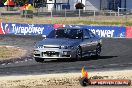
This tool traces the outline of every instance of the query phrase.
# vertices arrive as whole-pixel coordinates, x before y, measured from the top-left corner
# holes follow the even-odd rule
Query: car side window
[[[86,28],[83,32],[83,35],[84,39],[89,39],[90,37],[89,33],[86,31]]]
[[[90,30],[86,29],[86,31],[88,34],[90,38],[94,38],[95,36]]]
[[[89,32],[89,36],[92,38],[96,37],[95,36],[90,30]]]

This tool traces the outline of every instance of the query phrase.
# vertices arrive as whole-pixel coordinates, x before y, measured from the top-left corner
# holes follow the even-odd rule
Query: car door
[[[96,50],[96,47],[98,43],[97,40],[96,36],[90,31],[88,29],[87,31],[89,34],[91,41],[91,49],[92,51]]]
[[[92,51],[93,45],[92,47],[92,42],[91,38],[89,34],[86,30],[85,28],[83,31],[83,39],[81,44],[82,50],[83,53],[87,53],[91,51]]]

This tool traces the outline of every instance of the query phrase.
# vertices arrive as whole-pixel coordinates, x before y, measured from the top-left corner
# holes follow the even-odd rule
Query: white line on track
[[[20,63],[23,63],[25,61],[20,61]]]
[[[120,64],[109,64],[107,65],[103,65],[106,66],[118,66]]]
[[[32,61],[34,59],[29,59],[27,60]]]
[[[20,62],[18,61],[15,62],[16,64]]]
[[[27,62],[29,60],[26,59],[23,61]]]
[[[8,65],[13,63],[7,63]]]
[[[7,64],[4,63],[0,65],[2,65],[3,66]]]

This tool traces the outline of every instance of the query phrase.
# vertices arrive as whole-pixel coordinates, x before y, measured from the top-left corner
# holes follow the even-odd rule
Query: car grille
[[[60,46],[44,46],[44,48],[60,48]]]
[[[59,57],[59,52],[51,51],[47,51],[42,53],[44,55],[42,56],[53,57]]]

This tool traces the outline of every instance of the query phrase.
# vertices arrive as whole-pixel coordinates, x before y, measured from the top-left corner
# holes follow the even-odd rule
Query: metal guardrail
[[[38,12],[38,16],[45,16],[58,17],[82,17],[91,16],[95,16],[99,15],[100,12],[99,11],[87,10],[80,10],[82,9],[76,10],[69,10],[65,9],[63,10],[56,10],[48,11],[40,12],[42,11],[39,12],[38,10],[37,14]]]
[[[132,9],[124,8],[119,8],[118,6],[118,13],[117,11],[118,15],[118,16],[123,15],[132,15]]]

